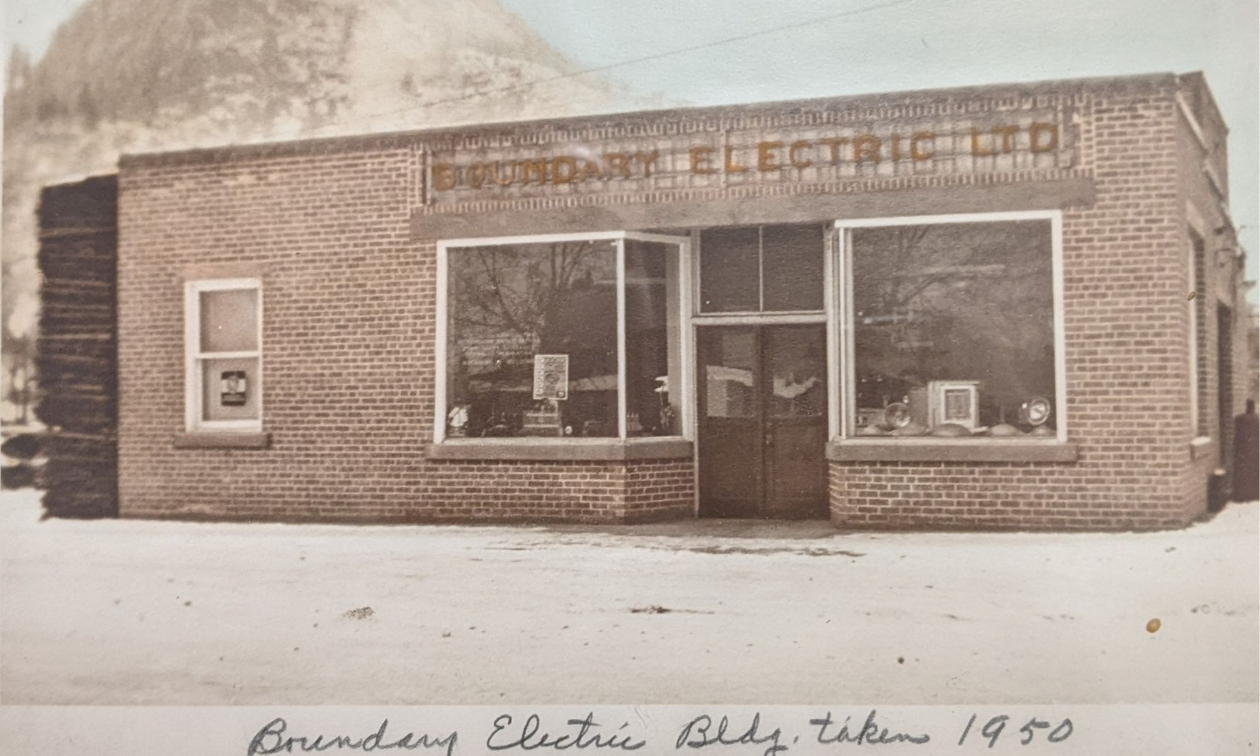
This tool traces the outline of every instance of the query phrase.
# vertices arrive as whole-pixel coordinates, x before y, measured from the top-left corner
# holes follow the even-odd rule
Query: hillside
[[[58,30],[45,56],[33,64],[19,47],[10,58],[4,125],[3,306],[6,390],[23,379],[15,369],[36,323],[38,307],[34,214],[40,186],[113,170],[120,153],[494,121],[572,115],[640,108],[661,104],[594,76],[570,76],[578,70],[496,0],[183,0],[90,0]]]

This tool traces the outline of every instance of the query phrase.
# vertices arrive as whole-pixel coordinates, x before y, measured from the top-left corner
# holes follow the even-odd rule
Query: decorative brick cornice
[[[281,142],[225,146],[168,152],[125,155],[120,158],[120,168],[129,169],[385,150],[403,150],[422,145],[431,150],[463,149],[506,144],[533,145],[576,140],[701,133],[730,128],[773,128],[778,126],[843,124],[906,118],[955,117],[999,111],[1058,107],[1082,103],[1093,94],[1127,94],[1173,92],[1177,86],[1177,76],[1171,73],[1044,81],[745,104],[616,113],[566,118],[447,127],[378,134],[343,136]]]

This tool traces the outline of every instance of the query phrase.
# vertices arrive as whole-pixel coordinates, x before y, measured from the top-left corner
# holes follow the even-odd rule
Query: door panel
[[[827,436],[827,398],[824,326],[701,327],[697,332],[701,516],[797,518],[826,517],[827,505],[825,447]]]
[[[759,364],[756,331],[751,328],[700,329],[697,343],[701,432],[700,437],[701,515],[716,517],[755,517],[762,498],[761,424],[759,392]]]
[[[762,328],[764,371],[767,394],[765,476],[768,484],[763,516],[782,518],[826,517],[827,511],[825,444],[827,439],[827,396],[825,349],[825,328],[821,326],[778,326]]]

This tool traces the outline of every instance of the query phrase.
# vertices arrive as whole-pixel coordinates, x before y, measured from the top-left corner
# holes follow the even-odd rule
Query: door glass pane
[[[754,312],[760,310],[759,249],[759,231],[757,227],[712,229],[700,233],[700,252],[701,312]]]
[[[627,436],[660,436],[680,434],[681,373],[679,335],[678,245],[632,240],[625,241],[625,279]]]
[[[748,418],[756,416],[757,391],[756,380],[756,341],[753,331],[735,331],[724,329],[704,333],[702,359],[705,384],[705,417]]]
[[[203,393],[203,420],[210,421],[241,420],[255,420],[259,418],[259,383],[258,369],[259,359],[255,358],[206,359],[202,361]]]
[[[449,250],[448,305],[447,436],[616,437],[619,433],[617,411],[618,400],[616,243],[605,239],[457,248]],[[545,398],[535,399],[536,362],[547,367],[538,373],[542,382],[550,378]]]
[[[773,383],[769,414],[775,418],[816,417],[825,415],[827,398],[824,329],[811,327],[807,328],[767,328],[766,356]]]
[[[257,289],[238,289],[236,290],[204,291],[200,293],[200,343],[202,353],[215,352],[248,351],[257,350]]]
[[[820,225],[798,225],[765,226],[763,232],[763,253],[764,309],[768,311],[823,310],[823,296],[824,229]]]

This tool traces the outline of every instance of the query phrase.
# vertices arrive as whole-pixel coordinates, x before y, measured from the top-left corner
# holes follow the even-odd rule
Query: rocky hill
[[[479,122],[617,111],[661,104],[592,75],[574,76],[577,68],[495,0],[90,0],[57,31],[45,56],[35,63],[18,47],[11,54],[5,98],[3,192],[3,309],[6,398],[21,379],[18,365],[36,322],[38,307],[34,214],[40,186],[113,170],[120,153]]]

